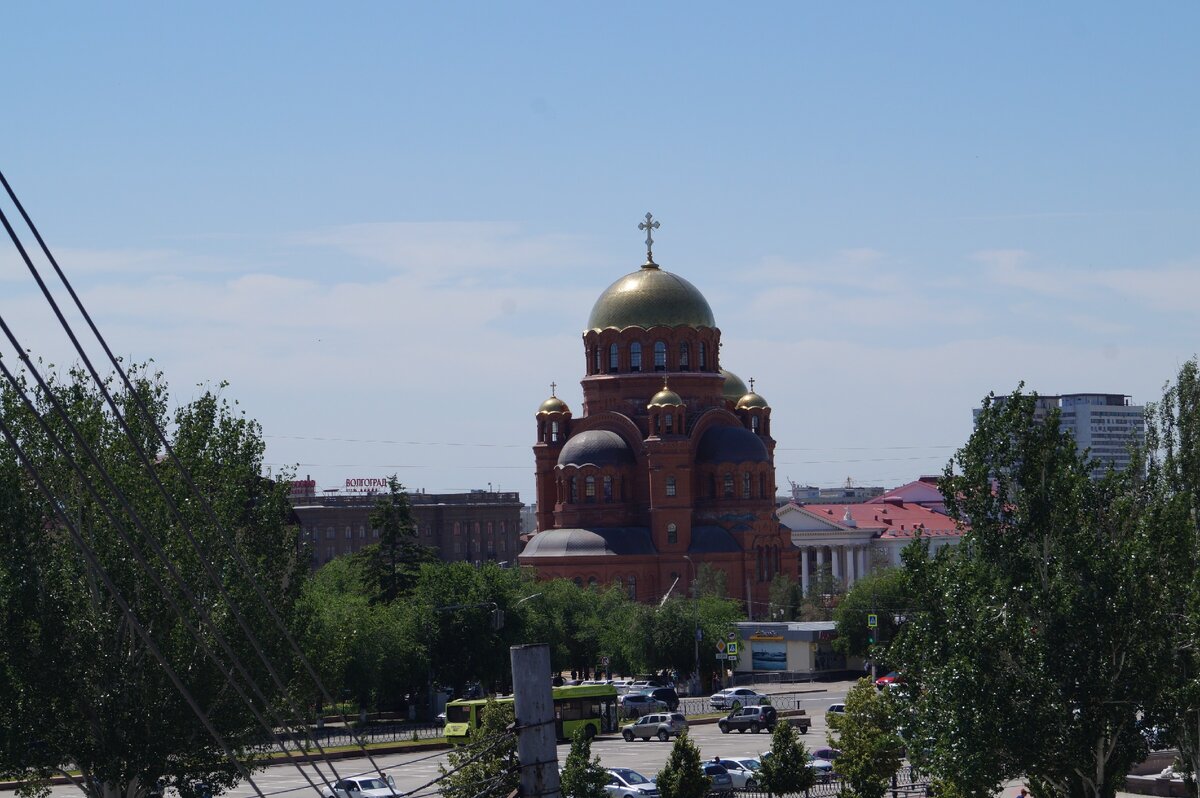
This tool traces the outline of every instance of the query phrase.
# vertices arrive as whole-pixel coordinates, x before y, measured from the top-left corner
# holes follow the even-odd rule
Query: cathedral
[[[770,405],[720,362],[721,334],[705,296],[690,282],[654,263],[652,231],[659,225],[649,213],[639,228],[647,231],[645,264],[610,285],[595,302],[583,334],[582,408],[577,416],[554,392],[537,410],[535,454],[538,529],[518,559],[522,565],[535,567],[542,578],[570,578],[582,585],[619,583],[637,601],[658,601],[674,586],[674,595],[687,595],[698,568],[706,563],[725,573],[727,596],[745,601],[748,618],[765,618],[770,581],[781,572],[795,577],[796,557],[789,532],[775,516],[775,470]]]

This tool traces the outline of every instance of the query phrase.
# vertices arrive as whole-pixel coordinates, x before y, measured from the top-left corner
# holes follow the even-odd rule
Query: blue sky
[[[779,483],[896,485],[939,469],[970,432],[970,410],[987,391],[1008,392],[1021,380],[1040,392],[1114,391],[1148,402],[1197,348],[1200,228],[1197,4],[703,4],[233,3],[84,5],[46,2],[7,9],[1,51],[8,121],[0,131],[0,163],[118,352],[136,360],[155,358],[181,399],[218,380],[264,427],[273,468],[294,464],[329,488],[347,478],[397,473],[408,486],[436,491],[500,485],[532,500],[533,414],[553,379],[578,411],[582,329],[596,295],[643,260],[638,221],[648,209],[660,219],[656,259],[706,293],[723,333],[725,366],[756,384],[773,406]],[[60,364],[71,358],[8,247],[0,256],[0,310],[29,348]]]

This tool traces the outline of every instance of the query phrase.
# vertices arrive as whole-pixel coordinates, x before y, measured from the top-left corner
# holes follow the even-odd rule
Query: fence
[[[686,697],[680,699],[679,711],[687,715],[697,715],[723,711],[714,709],[709,702],[709,697]],[[770,704],[778,710],[792,710],[801,708],[800,697],[794,694],[780,693],[769,695]]]
[[[912,767],[905,767],[893,775],[892,783],[886,794],[886,798],[930,798],[930,787],[928,778],[918,774]],[[844,785],[836,776],[829,780],[818,783],[808,790],[790,798],[832,798],[838,795]],[[738,790],[733,794],[738,798],[784,798],[780,796],[772,796],[768,793],[756,790]]]
[[[308,736],[302,733],[281,735],[288,747],[300,750],[310,750],[314,748],[311,738],[315,738],[323,748],[358,745],[358,740],[367,743],[392,742],[434,739],[443,736],[443,725],[439,723],[429,723],[425,724],[404,722],[372,724],[353,729],[354,735],[345,726],[325,726],[321,728],[311,728]]]

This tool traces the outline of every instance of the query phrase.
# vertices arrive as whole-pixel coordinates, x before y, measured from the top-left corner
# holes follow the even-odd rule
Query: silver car
[[[708,762],[703,765],[704,774],[711,779],[710,792],[715,793],[732,793],[734,788],[732,778],[727,769],[721,764],[714,762]]]
[[[681,713],[654,713],[643,716],[636,722],[625,727],[622,731],[622,736],[628,743],[637,738],[647,740],[653,737],[665,742],[673,736],[678,736],[688,728],[688,724],[685,718]]]
[[[605,790],[611,798],[658,798],[659,791],[655,783],[636,771],[626,768],[611,768],[606,771],[609,776],[609,782],[605,786]]]
[[[734,788],[740,790],[756,790],[758,786],[758,778],[757,773],[762,764],[755,758],[740,758],[734,759],[720,758],[713,761],[723,766],[728,772]]]

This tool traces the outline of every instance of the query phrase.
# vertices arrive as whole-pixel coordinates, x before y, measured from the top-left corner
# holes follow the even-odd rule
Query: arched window
[[[613,480],[612,476],[604,476],[602,486],[603,494],[603,498],[606,503],[611,503],[613,500]]]
[[[618,370],[618,345],[615,343],[611,343],[609,349],[609,354],[608,373],[616,373]]]
[[[507,530],[507,526],[506,521],[499,521],[499,531],[501,535],[506,534]]]
[[[551,442],[557,442],[559,439],[559,421],[551,421],[551,431],[550,438]]]
[[[725,498],[734,498],[735,494],[734,483],[734,478],[732,473],[725,473],[723,481],[723,494]]]
[[[757,415],[751,417],[751,431],[757,434],[759,431],[759,419]]]
[[[582,588],[583,584],[582,578],[577,576],[573,580],[576,586]]]
[[[594,503],[596,495],[596,482],[594,476],[589,475],[585,479],[585,501],[589,503]]]
[[[461,527],[460,522],[455,521],[453,525],[453,534],[458,537],[461,533]]]
[[[676,544],[678,541],[677,525],[672,522],[667,525],[667,544]]]
[[[747,499],[751,498],[751,475],[749,471],[743,472],[742,479],[742,498]]]
[[[630,575],[627,579],[627,590],[629,599],[636,601],[637,597],[637,584],[635,575]]]
[[[701,371],[707,371],[707,348],[706,343],[702,341],[699,344],[699,364],[698,369]]]
[[[667,350],[665,342],[659,340],[654,343],[654,370],[658,372],[665,371],[666,369]]]
[[[679,352],[679,371],[686,371],[690,369],[690,350],[688,342],[681,342]]]
[[[674,497],[676,494],[676,478],[673,476],[667,476],[665,482],[665,495],[669,497]]]
[[[569,503],[573,504],[578,502],[578,494],[577,477],[572,476],[569,481]]]
[[[630,344],[630,372],[641,372],[642,357],[641,343],[636,341]]]
[[[597,585],[597,580],[595,576],[588,577],[587,583],[589,588],[595,588]]]
[[[665,414],[664,422],[665,420],[665,434],[669,435],[674,434],[673,421],[673,414],[669,412]]]

